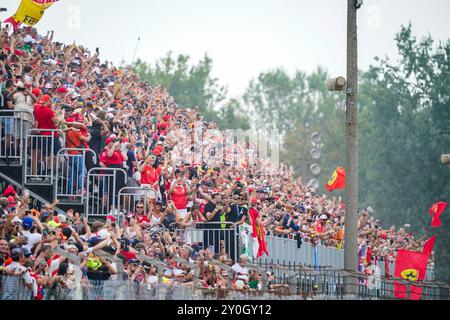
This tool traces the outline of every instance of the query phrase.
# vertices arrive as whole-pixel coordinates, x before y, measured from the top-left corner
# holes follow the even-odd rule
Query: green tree
[[[436,201],[447,201],[450,194],[450,170],[439,163],[440,154],[448,152],[450,144],[450,41],[440,43],[435,47],[433,41],[429,36],[419,41],[412,34],[411,25],[401,29],[396,38],[400,59],[398,63],[392,63],[388,58],[381,60],[364,75],[362,80],[360,100],[360,205],[372,205],[384,223],[400,226],[406,223],[412,224],[412,231],[419,236],[425,234],[430,237],[435,231],[429,228],[431,220],[427,212],[429,207]],[[447,244],[450,237],[449,228],[438,230],[439,237],[436,243],[437,271],[439,278],[450,281],[449,270],[450,253]],[[449,225],[450,215],[443,215],[443,223]]]
[[[248,127],[248,123],[247,118],[241,115],[241,108],[238,101],[226,101],[226,96],[227,92],[226,88],[220,85],[217,78],[213,78],[211,74],[213,64],[210,57],[206,55],[195,65],[190,65],[190,56],[180,54],[178,57],[173,57],[172,53],[168,52],[166,56],[156,61],[153,65],[139,60],[133,65],[133,69],[140,76],[143,81],[147,81],[153,85],[160,85],[168,89],[170,93],[176,100],[178,105],[183,108],[190,107],[198,107],[200,111],[207,121],[215,121],[223,129],[233,129],[226,126],[231,124],[235,126],[238,124],[244,127]],[[224,121],[221,116],[228,116]]]
[[[256,80],[251,81],[244,98],[246,108],[254,110],[256,115],[255,126],[270,131],[273,127],[279,130],[283,137],[283,146],[280,159],[286,164],[293,167],[296,173],[300,174],[304,180],[311,180],[313,176],[309,169],[310,164],[316,163],[322,168],[321,173],[317,178],[320,184],[320,190],[324,191],[325,184],[331,174],[338,165],[344,165],[345,159],[345,142],[344,137],[345,115],[343,107],[343,96],[328,92],[326,86],[327,72],[320,67],[309,75],[298,70],[292,78],[281,67],[275,70],[260,74]],[[320,149],[322,154],[321,158],[317,160],[311,159],[311,151],[314,147],[311,142],[311,134],[315,132],[319,133],[322,138]]]

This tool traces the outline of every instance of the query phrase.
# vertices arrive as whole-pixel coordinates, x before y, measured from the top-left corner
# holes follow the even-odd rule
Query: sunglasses
[[[145,207],[141,206],[137,206],[136,208],[139,209],[143,209]]]

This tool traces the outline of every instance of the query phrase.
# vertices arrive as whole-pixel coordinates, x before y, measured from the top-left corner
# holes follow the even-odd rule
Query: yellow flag
[[[44,11],[54,4],[56,2],[60,0],[22,0],[16,13],[10,18],[4,21],[10,23],[14,26],[14,29],[16,29],[23,23],[30,26],[34,26],[44,15]]]

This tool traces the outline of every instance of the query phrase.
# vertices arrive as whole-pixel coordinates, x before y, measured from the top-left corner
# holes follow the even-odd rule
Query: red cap
[[[251,199],[251,204],[253,204],[254,205],[259,203],[259,200],[255,197]]]
[[[114,222],[117,220],[112,216],[110,215],[106,217],[106,219],[112,221],[110,222]]]
[[[163,117],[163,120],[167,122],[168,121],[171,119],[171,116],[167,115]]]
[[[37,97],[41,95],[42,93],[42,92],[39,88],[35,88],[30,92]]]
[[[10,185],[4,190],[3,195],[7,197],[10,196],[14,196],[16,193],[14,187],[11,185]]]
[[[162,150],[157,148],[156,147],[153,151],[153,154],[158,155],[160,155],[162,152]]]
[[[53,217],[53,221],[59,224],[60,222],[58,217]]]
[[[79,87],[83,86],[84,85],[84,81],[81,80],[77,82],[76,86]]]
[[[48,95],[46,94],[42,96],[38,102],[41,104],[45,104],[51,100],[51,97]]]
[[[63,86],[57,88],[57,92],[62,93],[67,93],[67,89]]]

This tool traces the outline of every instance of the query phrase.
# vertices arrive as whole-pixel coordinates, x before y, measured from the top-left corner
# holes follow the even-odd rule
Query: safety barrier
[[[449,300],[449,286],[426,282],[420,283],[407,282],[399,279],[389,280],[382,278],[377,279],[377,284],[369,285],[370,277],[358,274],[351,274],[341,271],[327,272],[297,271],[283,278],[276,276],[272,271],[266,283],[259,278],[256,290],[247,286],[243,291],[228,286],[219,288],[213,290],[205,288],[198,284],[197,275],[192,282],[183,284],[171,283],[161,283],[157,275],[153,274],[138,281],[124,280],[118,278],[104,281],[92,280],[83,283],[79,290],[67,288],[63,289],[59,286],[45,289],[45,299],[66,300],[256,300],[387,300],[396,300],[394,286],[394,281],[400,281],[407,286],[407,299],[411,298],[409,286],[413,284],[422,289],[419,300]],[[347,280],[354,284],[352,292],[344,293],[344,284]],[[358,279],[363,279],[365,284],[357,284]]]
[[[89,170],[87,178],[87,192],[86,211],[85,213],[88,219],[91,217],[105,217],[115,211],[118,207],[118,195],[121,189],[123,188],[127,181],[127,175],[125,170],[117,168],[94,168]]]
[[[32,290],[27,287],[24,280],[22,276],[0,275],[0,301],[7,300],[32,300],[34,299],[33,295]]]
[[[194,245],[198,245],[199,248],[207,249],[208,248],[216,254],[221,254],[221,247],[222,243],[226,252],[235,262],[239,254],[238,245],[239,247],[239,242],[238,235],[236,231],[236,226],[234,223],[226,222],[220,223],[214,222],[212,223],[196,223],[189,227],[185,228],[179,228],[175,229],[176,235],[180,237],[180,240],[190,246]]]
[[[143,213],[147,215],[150,209],[148,205],[148,200],[156,198],[157,194],[156,190],[152,188],[132,187],[124,187],[119,191],[118,198],[118,210],[124,213],[136,213],[137,211],[136,207],[137,203],[143,203]]]
[[[65,204],[83,204],[87,196],[86,185],[87,170],[86,169],[86,160],[88,156],[92,156],[94,159],[94,164],[97,163],[97,156],[95,152],[89,149],[75,148],[63,148],[57,152],[56,161],[56,173],[54,193],[54,198],[59,200],[60,203]]]
[[[28,131],[26,135],[25,150],[24,181],[22,182],[26,185],[53,185],[56,174],[56,156],[59,150],[65,147],[65,136],[62,130],[38,129],[33,129]]]
[[[25,141],[26,133],[31,129],[34,124],[34,115],[30,112],[25,111],[3,110],[0,113],[0,165],[17,166],[22,166],[23,162],[25,147]]]
[[[289,237],[273,236],[266,236],[266,241],[269,252],[269,257],[265,256],[261,257],[262,262],[274,262],[285,265],[290,264],[295,265],[316,266],[321,268],[342,269],[344,265],[344,250],[339,250],[333,247],[328,247],[320,245],[315,245],[307,238],[303,238],[301,243],[298,241],[296,236]],[[249,251],[253,253],[253,249]]]

